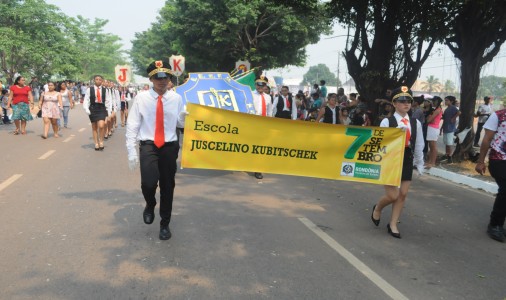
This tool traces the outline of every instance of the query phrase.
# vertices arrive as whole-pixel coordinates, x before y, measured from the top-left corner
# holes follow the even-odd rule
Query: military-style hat
[[[394,102],[400,100],[409,100],[413,101],[413,98],[411,90],[406,86],[402,86],[398,88],[397,88],[392,91],[392,102]]]
[[[260,76],[260,77],[255,80],[255,84],[261,86],[266,86],[268,83],[268,79],[263,75]]]
[[[147,68],[147,74],[150,79],[153,75],[155,79],[168,78],[166,77],[171,78],[173,75],[172,71],[170,68],[170,64],[165,61],[159,60],[157,61],[153,61]]]

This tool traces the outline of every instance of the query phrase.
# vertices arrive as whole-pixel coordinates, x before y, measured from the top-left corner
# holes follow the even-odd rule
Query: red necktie
[[[266,116],[266,103],[263,93],[261,94],[262,104],[262,116]]]
[[[285,102],[286,100],[286,105],[287,109],[290,109],[290,103],[288,97],[286,97]]]
[[[409,146],[410,136],[410,131],[409,126],[406,131],[406,138],[405,145],[406,147]],[[405,124],[403,125],[406,125],[407,126],[409,122],[408,121],[406,118],[404,118],[400,120]]]
[[[125,99],[125,94],[123,91],[121,98],[122,101],[126,100]]]
[[[101,103],[102,102],[100,90],[100,86],[97,90],[97,103]]]
[[[162,96],[160,95],[159,94],[158,99],[156,111],[156,118],[155,129],[154,144],[159,148],[160,148],[164,145],[165,141],[164,134],[164,120]]]

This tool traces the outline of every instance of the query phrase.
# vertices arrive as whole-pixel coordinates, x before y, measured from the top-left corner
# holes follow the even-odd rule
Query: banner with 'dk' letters
[[[264,117],[194,104],[186,103],[189,114],[186,118],[182,155],[182,167],[270,173],[302,176],[399,186],[401,179],[405,134],[402,130],[394,128],[346,126]]]

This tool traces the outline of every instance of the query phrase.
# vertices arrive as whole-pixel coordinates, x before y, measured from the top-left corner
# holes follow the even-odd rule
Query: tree
[[[445,21],[448,17],[444,8],[446,1],[439,0],[403,1],[380,0],[376,1],[364,0],[331,0],[327,5],[330,16],[336,18],[347,26],[349,30],[348,39],[344,55],[350,76],[354,79],[358,91],[369,103],[390,89],[403,85],[412,86],[418,76],[421,67],[428,57],[435,43],[442,40],[446,35]],[[373,112],[377,110],[377,105],[371,105]]]
[[[503,83],[506,81],[506,77],[500,77],[491,75],[489,76],[485,76],[480,79],[480,85],[477,91],[477,99],[482,99],[486,96],[492,96],[497,97],[501,96],[506,95],[506,88]]]
[[[449,13],[455,16],[449,24],[451,35],[446,39],[445,43],[460,61],[461,85],[460,83],[461,95],[459,126],[459,131],[473,126],[475,108],[477,92],[480,82],[480,73],[483,66],[487,63],[492,61],[499,51],[506,38],[506,6],[503,0],[483,0],[465,1],[457,1],[459,5],[454,12]],[[457,161],[468,158],[473,153],[472,146],[474,135],[473,130],[457,147],[453,156]]]
[[[64,75],[74,74],[78,69],[75,59],[78,53],[78,47],[71,38],[75,35],[75,30],[68,17],[61,13],[56,6],[47,4],[42,0],[12,0],[0,2],[0,11],[2,15],[0,19],[0,69],[6,76],[7,82],[11,84],[15,75],[19,74],[37,76],[44,78],[56,73]]]
[[[3,15],[0,19],[0,70],[7,76],[7,82],[11,84],[15,75],[20,74],[27,76],[37,76],[44,81],[52,77],[76,79],[88,79],[94,74],[103,74],[110,78],[114,78],[114,66],[125,62],[118,36],[101,32],[107,21],[98,19],[93,22],[79,16],[77,19],[66,16],[55,6],[47,4],[42,0],[1,0],[0,5],[0,11]]]
[[[329,31],[329,27],[325,19],[320,17],[316,18],[310,13],[299,13],[287,6],[270,1],[262,0],[243,1],[227,0],[168,0],[160,12],[160,16],[152,28],[138,36],[144,43],[151,44],[159,43],[152,40],[157,38],[163,40],[166,46],[153,51],[145,49],[141,44],[131,49],[137,71],[145,67],[138,64],[142,61],[146,61],[148,57],[166,57],[172,54],[180,54],[186,57],[185,67],[191,71],[229,71],[233,69],[235,61],[242,59],[249,60],[253,66],[260,66],[264,68],[275,68],[290,65],[302,65],[306,58],[305,46],[318,41],[321,33]],[[153,34],[155,31],[154,26],[160,27],[156,31],[158,35]]]
[[[75,25],[80,29],[80,33],[77,39],[77,43],[81,45],[80,52],[80,67],[78,75],[79,79],[87,80],[91,79],[94,75],[99,74],[103,76],[107,79],[114,80],[115,76],[115,66],[118,64],[125,64],[124,51],[121,50],[121,39],[116,35],[102,32],[109,20],[95,19],[93,22],[79,15],[76,19],[73,20]]]
[[[449,79],[445,81],[442,87],[442,89],[441,91],[448,95],[455,93],[455,84],[451,79],[450,81]]]
[[[422,89],[430,93],[434,91],[436,92],[441,90],[441,84],[439,81],[439,79],[434,77],[434,75],[429,75],[426,80],[422,85]]]
[[[307,83],[311,84],[311,85],[315,83],[320,84],[320,80],[325,80],[327,86],[341,86],[341,82],[337,79],[335,73],[331,72],[327,65],[323,64],[318,64],[318,65],[310,67],[308,71],[303,75],[303,80],[300,85],[306,85]]]

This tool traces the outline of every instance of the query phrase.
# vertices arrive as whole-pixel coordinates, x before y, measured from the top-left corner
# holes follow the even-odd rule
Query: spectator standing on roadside
[[[454,96],[445,96],[445,104],[447,107],[443,114],[443,123],[441,129],[442,134],[443,132],[443,139],[445,146],[446,154],[441,161],[446,161],[449,163],[453,163],[452,159],[454,140],[454,133],[456,130],[456,121],[458,117],[461,113],[455,105],[456,99]]]
[[[489,159],[489,171],[492,177],[495,179],[498,186],[498,192],[496,196],[491,214],[489,223],[487,227],[487,234],[493,239],[504,243],[506,239],[504,226],[506,215],[506,108],[491,114],[483,126],[485,132],[480,149],[480,153],[475,168],[477,172],[483,175],[486,169],[485,158],[490,148]]]
[[[491,99],[489,96],[485,96],[484,99],[484,104],[481,104],[478,108],[477,112],[476,113],[476,117],[478,117],[478,120],[476,132],[473,146],[475,147],[479,147],[479,142],[481,134],[482,129],[485,123],[493,111],[492,106]]]
[[[322,99],[322,103],[326,103],[324,102],[326,101],[328,92],[327,93],[326,81],[324,80],[320,80],[320,98]]]
[[[426,119],[426,123],[428,124],[426,140],[428,144],[428,159],[426,164],[426,168],[430,168],[435,166],[438,152],[437,147],[437,143],[440,131],[440,124],[443,113],[442,112],[441,104],[443,100],[439,96],[434,96],[433,100],[434,106],[432,111]]]

